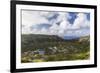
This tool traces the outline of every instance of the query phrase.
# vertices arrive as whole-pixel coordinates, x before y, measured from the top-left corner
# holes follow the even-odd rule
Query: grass
[[[43,62],[56,61],[65,61],[74,60],[72,61],[77,60],[84,60],[89,59],[90,55],[89,50],[88,52],[84,52],[72,54],[66,54],[60,53],[52,55],[43,55],[45,56],[38,55],[38,54],[33,56],[34,58],[35,59],[31,59],[31,57],[27,56],[28,57],[23,57],[22,60],[23,63],[32,62]]]
[[[75,56],[75,59],[80,59],[81,60],[85,59],[89,59],[90,55],[90,53],[88,52],[83,53],[75,54],[74,58]]]
[[[80,42],[76,41],[58,41],[60,42],[54,41],[55,42],[51,41],[51,42],[48,41],[41,43],[39,41],[38,46],[34,45],[34,42],[33,44],[34,46],[27,49],[29,50],[26,50],[23,46],[24,49],[23,50],[29,54],[25,55],[23,51],[21,54],[22,54],[21,58],[21,62],[23,63],[34,62],[42,62],[57,61],[67,61],[71,60],[69,61],[73,60],[71,61],[78,60],[84,60],[89,59],[90,55],[90,44],[89,43],[91,42],[85,41]],[[33,51],[40,49],[41,48],[43,48],[45,50],[45,54],[44,55],[36,54],[32,54],[31,56],[30,52]],[[49,49],[50,47],[53,48],[54,50],[53,46],[54,48],[56,45],[57,49],[57,52],[53,53],[53,51]]]
[[[45,60],[41,59],[36,59],[31,62],[45,62]]]

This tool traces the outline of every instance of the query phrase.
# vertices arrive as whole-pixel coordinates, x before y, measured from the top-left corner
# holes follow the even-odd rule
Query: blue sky
[[[26,10],[22,11],[22,34],[38,34],[53,35],[57,35],[62,37],[67,36],[85,36],[90,34],[90,13],[86,13],[74,12],[54,12],[38,11],[24,11]]]

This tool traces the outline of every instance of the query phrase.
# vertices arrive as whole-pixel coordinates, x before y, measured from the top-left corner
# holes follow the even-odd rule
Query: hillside
[[[36,54],[38,55],[36,59],[34,60],[39,59],[40,61],[41,57],[44,61],[54,61],[54,60],[56,61],[61,60],[59,61],[64,60],[70,60],[85,59],[89,58],[90,43],[89,42],[89,36],[86,36],[71,40],[67,40],[62,38],[55,35],[42,35],[30,34],[30,35],[28,34],[24,35],[26,34],[22,35],[21,40],[22,40],[21,45],[22,58],[22,62],[24,62],[28,60],[23,60],[24,57],[25,59],[27,55],[28,58],[31,57],[33,62],[33,58],[35,55]],[[44,56],[39,54],[42,54],[40,53],[44,54]]]
[[[47,41],[47,40],[50,41],[63,41],[63,39],[55,35],[47,35],[35,34],[25,34],[27,35],[23,34],[22,37],[22,41],[25,40],[29,40],[27,41],[31,40],[40,42]]]
[[[24,52],[28,50],[36,50],[38,48],[44,48],[50,46],[50,43],[52,43],[52,47],[54,42],[65,41],[63,39],[57,36],[53,35],[37,35],[39,34],[35,35],[37,34],[32,34],[28,35],[26,34],[27,35],[22,35],[21,38],[22,43],[21,41],[22,45],[22,52]],[[48,43],[49,43],[49,44],[48,45]]]
[[[88,43],[90,40],[90,36],[83,36],[85,37],[81,37],[79,40],[79,42],[87,41]]]

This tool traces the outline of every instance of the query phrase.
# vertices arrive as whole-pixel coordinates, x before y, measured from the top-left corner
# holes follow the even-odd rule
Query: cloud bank
[[[37,11],[24,11],[26,10],[22,11],[22,34],[38,34],[53,35],[64,36],[82,36],[89,35],[90,31],[90,20],[89,13],[84,13],[68,12],[53,12]]]

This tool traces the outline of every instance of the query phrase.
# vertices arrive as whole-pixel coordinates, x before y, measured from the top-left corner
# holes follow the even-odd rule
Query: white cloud
[[[48,20],[45,18],[41,16],[40,15],[38,11],[22,11],[22,25],[25,25],[30,26],[42,23],[48,23]]]
[[[79,13],[77,14],[77,18],[75,20],[73,24],[71,24],[69,23],[68,18],[70,18],[70,16],[68,12],[46,12],[40,11],[42,12],[38,11],[22,11],[22,25],[24,25],[22,28],[22,33],[25,34],[31,34],[29,33],[36,34],[40,34],[55,35],[64,36],[70,34],[74,35],[75,34],[79,34],[79,35],[84,33],[84,31],[82,29],[90,26],[90,24],[88,20],[87,21],[87,17],[85,13]],[[39,25],[42,24],[45,23],[48,25],[49,24],[51,25],[48,29],[46,28],[39,29],[35,28],[31,30],[30,28],[39,24]],[[48,21],[50,20],[46,19],[52,17],[56,14],[58,14],[58,17],[56,19],[52,19],[52,21]],[[59,25],[57,24],[59,21]],[[86,33],[86,34],[90,34],[88,33],[90,32]]]
[[[54,21],[52,25],[49,30],[50,30],[51,34],[60,35],[58,36],[63,36],[65,32],[66,32],[68,27],[71,25],[68,20],[69,16],[69,14],[65,12],[58,12],[59,15],[56,20],[54,18]],[[59,25],[57,24],[59,21]]]
[[[89,24],[90,26],[88,19],[87,21],[87,17],[85,13],[78,13],[77,18],[76,17],[75,21],[73,25],[73,28],[80,28],[85,27],[89,27]]]
[[[49,29],[50,34],[52,34],[55,35],[53,34],[57,35],[58,33],[59,27],[56,23],[52,25]]]
[[[43,23],[48,23],[48,20],[45,18],[41,16],[40,15],[39,11],[22,11],[22,26],[24,26],[24,28],[22,28],[22,33],[30,33],[31,31],[30,32],[30,27],[36,25]]]
[[[40,16],[42,16],[48,18],[52,17],[57,13],[55,12],[42,12],[44,11],[40,12]]]
[[[30,34],[31,30],[30,31],[29,27],[25,26],[22,26],[22,34]]]

